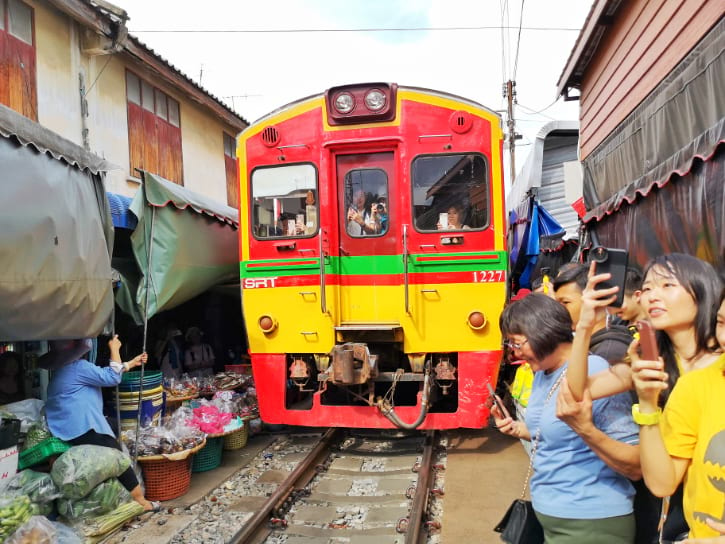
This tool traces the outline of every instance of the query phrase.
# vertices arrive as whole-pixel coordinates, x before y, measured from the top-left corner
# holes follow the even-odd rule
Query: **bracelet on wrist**
[[[640,404],[632,404],[632,417],[635,423],[641,426],[657,425],[663,412],[659,406],[655,412],[645,413],[640,412]]]

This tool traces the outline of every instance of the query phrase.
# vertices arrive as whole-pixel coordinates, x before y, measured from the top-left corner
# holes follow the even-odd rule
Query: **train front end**
[[[501,354],[498,319],[505,302],[507,265],[501,156],[502,134],[499,116],[476,103],[444,93],[379,83],[342,86],[281,108],[249,127],[239,138],[237,150],[240,170],[240,266],[243,308],[261,417],[266,423],[311,426],[420,429],[481,428],[488,422],[488,384],[495,387]]]

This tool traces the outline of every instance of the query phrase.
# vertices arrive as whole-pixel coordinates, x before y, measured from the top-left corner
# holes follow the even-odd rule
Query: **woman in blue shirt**
[[[635,529],[633,513],[634,490],[629,480],[604,462],[583,437],[556,416],[558,388],[566,385],[565,376],[572,345],[571,318],[563,306],[548,296],[541,294],[532,294],[509,305],[502,314],[500,324],[502,333],[516,357],[528,362],[535,374],[526,414],[525,422],[513,420],[493,409],[496,425],[502,432],[534,442],[533,473],[530,483],[532,503],[548,544],[630,544],[634,541]],[[620,441],[630,445],[637,444],[637,428],[623,405],[610,402],[611,397],[594,401],[592,405],[593,423],[602,435],[600,442],[609,440],[615,450]],[[609,367],[607,361],[592,354],[589,358],[589,371],[596,372]],[[604,449],[597,446],[597,451],[605,457]]]
[[[121,343],[116,334],[109,342],[111,353],[110,366],[102,368],[82,358],[90,348],[85,340],[51,341],[51,351],[38,364],[53,371],[51,381],[48,387],[48,398],[45,408],[49,428],[53,435],[74,445],[92,444],[122,450],[103,414],[102,387],[117,386],[121,381],[122,373],[145,363],[148,357],[145,353],[137,356],[128,362],[121,362],[120,351]],[[133,470],[130,467],[117,478],[130,493],[134,500],[143,506],[146,511],[158,511],[159,505],[146,499]]]

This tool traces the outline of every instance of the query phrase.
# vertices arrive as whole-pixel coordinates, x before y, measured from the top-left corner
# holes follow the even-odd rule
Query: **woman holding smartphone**
[[[641,366],[664,371],[667,382],[660,382],[662,392],[657,399],[660,405],[665,404],[669,393],[679,377],[694,370],[708,367],[718,360],[722,352],[715,339],[717,299],[722,286],[715,270],[707,263],[689,255],[675,253],[654,258],[649,262],[644,271],[640,302],[656,333],[658,351],[661,357],[655,358],[645,353],[638,354],[639,342],[633,342],[628,353],[630,361],[636,359]],[[587,356],[593,325],[613,301],[617,288],[597,289],[597,285],[608,278],[608,274],[598,274],[592,264],[587,285],[583,295],[580,320],[576,328],[568,384],[574,398],[581,401],[586,387],[594,400],[634,388],[633,370],[628,361],[612,366],[610,371],[587,376]],[[673,494],[668,521],[665,527],[665,536],[672,538],[688,530],[683,515],[681,490],[673,489],[664,495],[653,490],[658,497]],[[647,499],[638,489],[638,501],[643,501],[637,511],[638,520],[658,516],[660,508],[654,498]],[[634,404],[633,415],[637,423],[649,420],[640,416],[640,404]],[[638,532],[654,531],[657,522],[652,520],[649,527],[638,527]]]
[[[544,294],[531,294],[507,306],[500,318],[500,327],[507,344],[516,357],[529,363],[535,375],[524,422],[514,420],[494,405],[492,412],[497,428],[505,434],[533,441],[533,474],[530,485],[533,507],[543,528],[547,544],[630,544],[634,543],[633,489],[628,479],[609,466],[593,448],[610,456],[616,449],[621,450],[621,441],[630,444],[636,440],[637,429],[622,406],[612,403],[608,398],[595,401],[592,406],[592,416],[599,438],[598,444],[590,446],[584,438],[556,416],[557,396],[567,371],[572,347],[572,324],[570,315],[562,305]],[[587,360],[593,372],[606,369],[610,365],[603,358],[593,355]]]

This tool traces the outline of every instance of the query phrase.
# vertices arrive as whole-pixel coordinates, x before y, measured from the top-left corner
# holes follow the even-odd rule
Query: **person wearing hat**
[[[185,357],[185,370],[193,377],[203,377],[213,375],[215,359],[214,353],[210,345],[202,342],[202,338],[204,334],[199,327],[193,326],[187,330],[185,337],[187,343],[187,347]]]
[[[121,344],[118,335],[114,335],[109,344],[111,359],[109,366],[101,368],[82,357],[91,349],[91,341],[87,339],[56,341],[50,341],[50,351],[39,359],[38,366],[54,371],[48,387],[48,396],[45,408],[48,427],[54,436],[74,445],[90,444],[122,450],[103,414],[102,387],[117,386],[121,381],[122,373],[146,363],[147,353],[138,355],[128,362],[122,362],[120,351]],[[145,511],[158,511],[160,507],[158,503],[152,503],[146,499],[133,470],[131,466],[117,478],[130,493],[133,499],[144,507]]]

